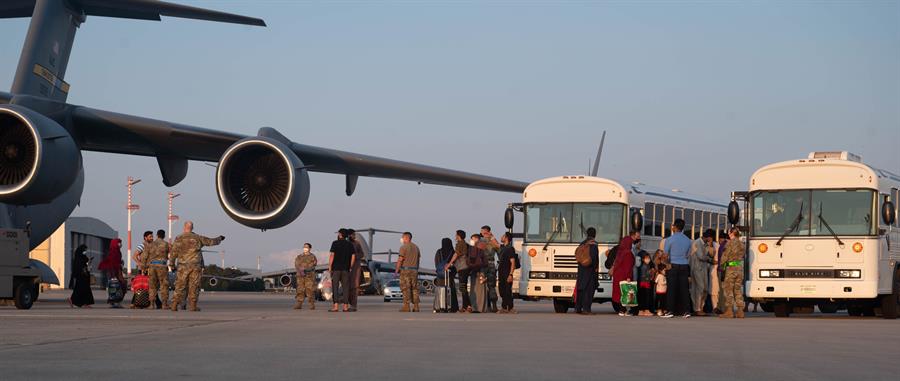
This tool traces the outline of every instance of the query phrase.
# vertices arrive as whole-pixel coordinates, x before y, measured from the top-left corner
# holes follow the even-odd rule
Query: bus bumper
[[[851,280],[824,280],[820,279],[798,280],[752,280],[746,282],[747,295],[752,298],[759,299],[777,299],[796,298],[801,299],[805,298],[816,299],[868,299],[877,297],[877,284],[871,281]]]
[[[528,298],[571,298],[574,292],[575,280],[530,280],[524,284],[523,288],[520,292],[520,296]],[[608,300],[612,297],[612,287],[610,281],[600,281],[594,296],[595,299]]]

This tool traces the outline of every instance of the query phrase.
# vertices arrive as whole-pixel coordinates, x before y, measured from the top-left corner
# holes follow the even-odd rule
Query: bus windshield
[[[832,236],[829,226],[835,235],[874,235],[876,226],[872,217],[874,212],[875,198],[875,190],[833,189],[835,190],[811,190],[765,191],[756,192],[752,197],[752,209],[751,234],[758,237],[801,236]]]
[[[587,228],[594,227],[597,231],[597,243],[617,243],[621,237],[625,208],[625,204],[609,203],[532,203],[526,205],[525,223],[526,227],[525,241],[531,243],[579,243],[586,238],[584,232]]]

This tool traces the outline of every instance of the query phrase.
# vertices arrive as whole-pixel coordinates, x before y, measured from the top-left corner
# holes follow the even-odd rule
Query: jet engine
[[[82,165],[80,152],[74,140],[64,128],[54,121],[34,111],[17,105],[8,104],[0,106],[0,202],[15,205],[32,205],[49,203],[68,190],[79,175]]]
[[[261,229],[272,229],[282,227],[295,220],[301,213],[307,204],[310,187],[308,173],[300,159],[288,148],[290,143],[272,129],[263,129],[257,137],[246,138],[237,142],[227,149],[220,160],[216,176],[218,196],[220,203],[228,215],[236,221],[246,226]],[[273,136],[263,136],[266,132]]]

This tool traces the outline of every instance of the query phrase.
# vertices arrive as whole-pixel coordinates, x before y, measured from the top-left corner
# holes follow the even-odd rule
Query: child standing
[[[655,290],[656,301],[656,306],[657,316],[662,316],[668,312],[665,311],[667,292],[667,283],[666,276],[667,270],[665,264],[659,263],[656,268],[655,280],[656,292]]]
[[[638,269],[638,316],[652,316],[651,309],[653,301],[653,296],[652,285],[654,280],[653,277],[654,270],[649,253],[642,251],[641,254],[641,263]]]

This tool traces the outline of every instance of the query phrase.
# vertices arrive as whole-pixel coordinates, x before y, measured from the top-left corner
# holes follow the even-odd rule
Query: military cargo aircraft
[[[0,18],[32,17],[10,93],[0,92],[0,228],[29,230],[31,249],[41,243],[66,219],[80,201],[84,180],[81,150],[156,157],[164,185],[172,187],[187,177],[188,160],[217,162],[215,186],[221,206],[230,217],[243,225],[262,230],[283,227],[297,218],[306,206],[310,191],[309,171],[345,175],[345,194],[353,195],[359,176],[406,180],[432,184],[521,193],[527,184],[522,182],[312,146],[292,141],[273,128],[261,128],[255,137],[124,114],[66,103],[67,94],[74,89],[64,80],[76,31],[91,16],[160,21],[162,16],[259,26],[267,25],[260,19],[160,1],[141,0],[5,0],[0,3]]]

